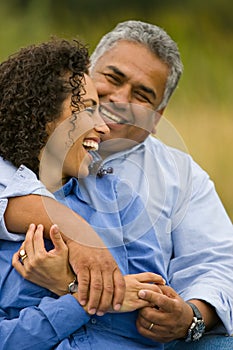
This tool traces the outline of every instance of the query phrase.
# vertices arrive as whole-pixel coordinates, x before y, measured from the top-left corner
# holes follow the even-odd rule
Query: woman
[[[97,102],[96,100],[83,100],[84,86],[84,74],[87,70],[89,62],[86,48],[78,42],[58,41],[54,40],[37,46],[25,48],[0,64],[0,132],[1,136],[0,149],[0,156],[12,163],[14,167],[0,158],[0,168],[1,180],[0,189],[1,193],[0,210],[4,215],[8,229],[12,232],[25,232],[30,222],[43,223],[45,228],[45,233],[49,238],[49,229],[52,223],[57,222],[69,247],[71,263],[75,272],[79,274],[79,300],[84,306],[89,295],[89,304],[91,309],[99,308],[104,312],[111,304],[112,296],[114,308],[121,305],[124,294],[124,283],[123,278],[115,261],[107,250],[102,249],[103,243],[88,224],[72,212],[52,199],[53,197],[28,169],[28,168],[38,175],[39,167],[39,156],[46,143],[48,135],[59,121],[59,117],[64,107],[66,115],[77,112]],[[4,233],[5,226],[2,219],[1,238],[17,240],[23,238],[16,235],[9,236]],[[101,120],[97,120],[97,128],[94,133],[104,133],[109,131]],[[14,210],[15,199],[20,201],[20,209]],[[110,286],[114,292],[106,294],[106,286]],[[27,212],[27,217],[24,221],[20,211]],[[71,102],[66,106],[64,102],[71,95]],[[88,90],[91,83],[86,75]],[[95,284],[99,285],[99,292],[94,289]],[[73,114],[73,126],[77,115]],[[75,241],[71,239],[71,234],[75,236]],[[96,92],[93,99],[97,99]],[[93,265],[93,256],[96,261]],[[89,284],[91,280],[90,291],[89,293]],[[85,159],[89,159],[84,149],[86,155]]]
[[[23,50],[24,61],[18,60],[21,56],[22,52],[8,60],[17,60],[17,68],[8,71],[12,79],[17,77],[16,73],[27,58],[30,69],[35,69],[37,74],[47,78],[42,87],[29,75],[24,74],[22,85],[31,87],[17,95],[13,89],[7,89],[9,81],[3,87],[1,113],[7,115],[4,106],[4,99],[10,100],[12,117],[15,128],[1,118],[1,129],[5,134],[1,155],[18,167],[22,162],[37,173],[41,162],[41,174],[46,173],[46,164],[54,162],[50,170],[55,170],[52,178],[44,177],[50,181],[49,187],[53,189],[68,181],[57,193],[57,198],[75,206],[75,210],[83,214],[98,229],[99,233],[108,244],[123,273],[132,275],[125,276],[127,291],[120,311],[132,311],[149,304],[137,298],[137,292],[142,288],[152,289],[161,293],[159,288],[153,283],[163,284],[163,278],[149,273],[135,275],[140,272],[151,271],[164,275],[162,255],[153,230],[146,225],[148,219],[138,196],[132,192],[130,202],[120,204],[115,197],[117,190],[117,181],[110,175],[107,181],[109,186],[103,187],[102,183],[97,181],[93,194],[97,196],[103,191],[103,195],[99,201],[100,208],[110,204],[119,208],[107,213],[103,210],[96,214],[96,208],[90,206],[88,198],[78,191],[78,182],[76,178],[67,179],[73,176],[85,176],[88,172],[88,166],[91,160],[88,150],[97,148],[101,133],[107,132],[107,128],[99,116],[97,110],[92,108],[99,102],[91,81],[87,75],[83,75],[86,65],[81,66],[77,55],[80,49],[65,41],[53,41]],[[68,285],[75,288],[77,277],[68,263],[68,250],[59,233],[57,228],[53,226],[50,233],[53,244],[49,241],[42,241],[43,226],[36,228],[32,225],[23,244],[1,240],[1,277],[0,316],[1,342],[0,349],[14,349],[16,345],[21,349],[33,348],[42,349],[101,348],[105,345],[113,349],[141,349],[146,348],[161,349],[162,345],[144,338],[137,333],[135,323],[137,312],[132,312],[124,314],[108,313],[102,317],[92,316],[95,312],[88,303],[84,308],[78,301],[80,291],[73,290],[73,295],[68,294]],[[145,232],[132,237],[132,228],[137,229],[137,220],[145,220]],[[20,273],[32,282],[27,281],[12,268],[10,262],[15,251],[14,265]],[[56,138],[49,144],[57,127],[63,138]],[[23,131],[27,136],[26,141],[30,141],[30,153],[22,138]],[[20,117],[26,104],[29,114],[23,114],[23,118],[16,118],[17,112]],[[92,109],[77,114],[84,106]],[[23,166],[23,171],[32,176],[31,171]],[[20,143],[18,148],[11,144],[13,140]],[[24,118],[27,122],[29,132],[25,131]],[[41,56],[40,65],[35,66],[39,55]],[[110,202],[105,201],[110,193]],[[1,67],[6,71],[7,63]],[[36,92],[32,100],[31,91]],[[63,134],[63,122],[66,127]],[[40,287],[30,282],[39,283]],[[143,257],[140,248],[144,249]],[[45,101],[41,97],[47,95]],[[79,130],[75,136],[75,129]],[[13,150],[20,155],[13,154]]]

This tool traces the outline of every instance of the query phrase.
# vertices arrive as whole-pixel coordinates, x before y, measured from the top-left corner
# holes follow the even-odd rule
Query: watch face
[[[70,293],[74,293],[78,291],[78,286],[77,282],[73,282],[69,284],[68,289]]]
[[[193,335],[192,333],[192,340],[195,341],[200,339],[204,333],[205,331],[205,325],[203,320],[197,320],[195,325],[192,331]]]

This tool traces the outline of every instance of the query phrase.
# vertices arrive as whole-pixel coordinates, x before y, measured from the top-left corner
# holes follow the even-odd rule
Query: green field
[[[165,111],[165,117],[173,126],[179,134],[183,141],[184,147],[209,174],[214,181],[219,194],[229,215],[233,220],[233,163],[232,146],[233,124],[233,100],[232,96],[233,80],[232,62],[233,58],[233,2],[229,0],[183,1],[170,0],[162,2],[154,0],[134,1],[126,2],[122,0],[114,1],[101,0],[97,1],[91,0],[87,1],[69,0],[58,2],[54,0],[9,0],[0,4],[0,40],[1,44],[0,59],[2,60],[19,48],[33,42],[38,42],[49,39],[51,35],[56,35],[70,38],[78,35],[88,43],[91,51],[102,35],[113,27],[117,22],[129,19],[139,19],[160,25],[176,40],[180,49],[185,69],[178,88]]]

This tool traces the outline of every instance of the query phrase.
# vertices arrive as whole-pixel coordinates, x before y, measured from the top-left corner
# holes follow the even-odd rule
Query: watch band
[[[202,316],[199,310],[196,305],[191,302],[187,301],[186,303],[192,308],[194,316],[198,318],[196,319],[202,319]]]
[[[192,303],[188,301],[186,303],[192,308],[193,312],[193,320],[191,325],[188,331],[187,335],[185,339],[186,342],[193,342],[198,340],[202,337],[205,332],[205,324],[201,314],[197,306]]]

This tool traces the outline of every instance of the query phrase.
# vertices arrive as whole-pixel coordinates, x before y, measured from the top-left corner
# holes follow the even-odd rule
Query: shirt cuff
[[[233,307],[233,302],[220,290],[216,290],[215,288],[211,288],[209,284],[207,290],[205,285],[199,284],[188,289],[184,291],[186,292],[181,293],[181,297],[185,300],[198,299],[206,302],[213,306],[224,326],[229,336],[233,333],[233,321],[231,311]]]
[[[17,241],[23,241],[25,238],[25,234],[20,234],[10,233],[7,229],[5,224],[4,215],[7,206],[8,200],[6,199],[0,199],[0,239],[4,240]]]
[[[72,295],[68,294],[57,299],[54,299],[46,297],[42,299],[40,304],[40,308],[47,318],[54,329],[59,339],[62,340],[77,330],[85,324],[90,320],[90,316],[87,314],[83,308]]]

